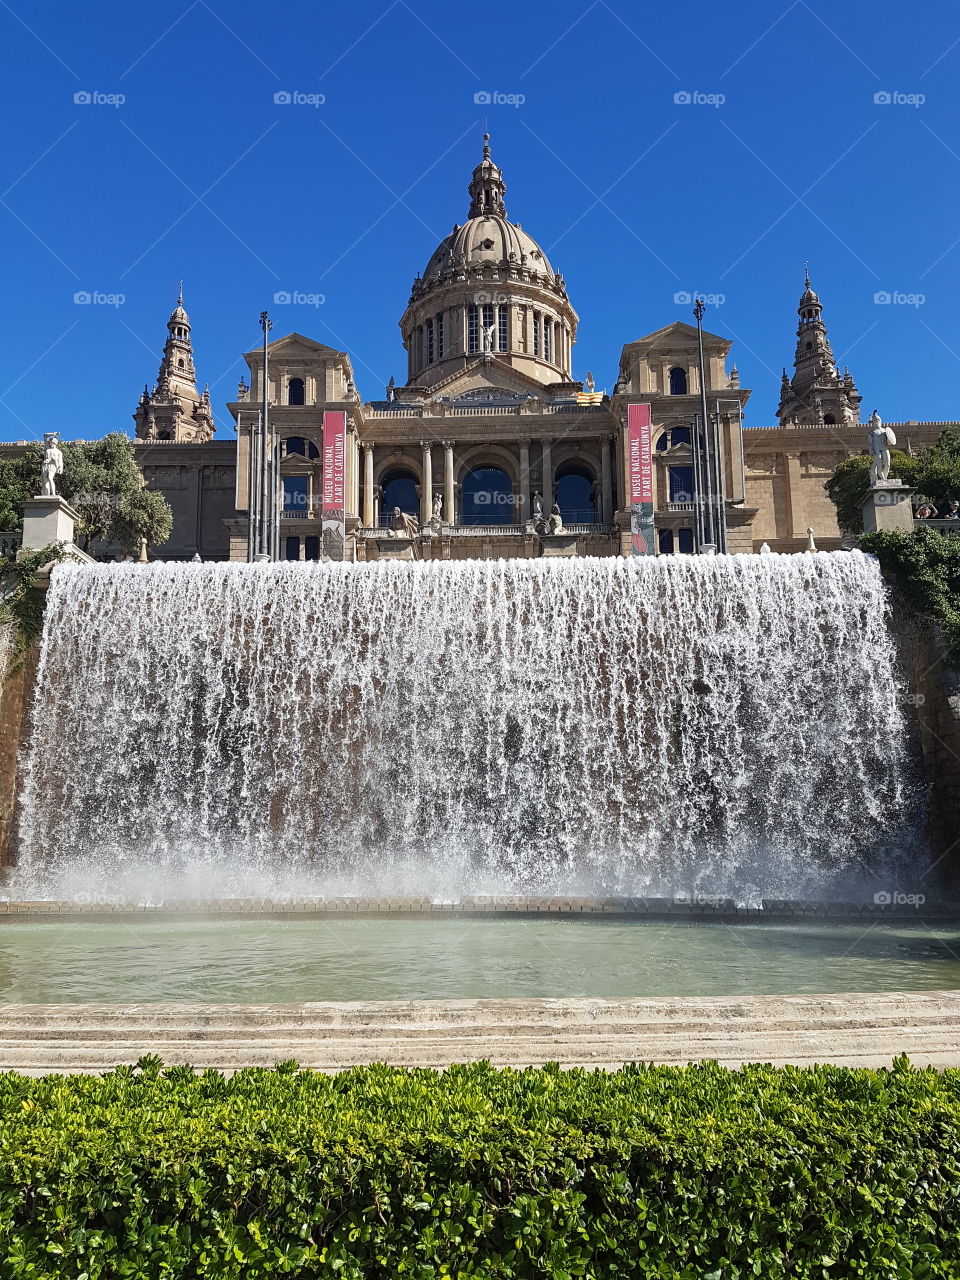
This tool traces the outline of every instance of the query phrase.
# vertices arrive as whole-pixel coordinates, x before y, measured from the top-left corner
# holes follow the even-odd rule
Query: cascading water
[[[903,857],[917,829],[915,780],[884,587],[876,563],[858,552],[815,555],[343,564],[59,566],[50,589],[32,728],[22,773],[20,884],[34,893],[140,877],[169,894],[178,887],[241,896],[296,884],[330,892],[456,894],[487,891],[720,892],[811,893],[840,876]]]

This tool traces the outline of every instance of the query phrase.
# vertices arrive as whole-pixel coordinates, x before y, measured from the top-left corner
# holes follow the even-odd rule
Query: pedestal
[[[911,532],[915,526],[911,500],[914,490],[899,480],[879,481],[871,487],[862,506],[864,532],[891,531]]]
[[[538,534],[541,547],[541,554],[545,557],[567,557],[576,556],[579,535],[574,533],[561,533],[557,534]]]
[[[411,561],[415,559],[414,543],[412,539],[399,537],[385,537],[377,536],[375,540],[378,548],[379,559],[407,560]]]
[[[61,543],[70,557],[88,562],[91,558],[74,546],[74,536],[75,524],[80,515],[61,496],[38,496],[27,500],[24,504],[24,517],[20,556],[39,550],[52,544]]]

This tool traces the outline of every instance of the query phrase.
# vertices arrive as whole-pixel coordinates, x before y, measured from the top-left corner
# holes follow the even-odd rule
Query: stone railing
[[[525,525],[448,525],[444,524],[438,536],[469,537],[529,536]],[[618,531],[616,525],[597,523],[564,523],[562,533],[581,535],[596,534],[608,536],[616,535]],[[390,529],[385,526],[377,528],[364,527],[358,530],[360,536],[386,536]]]
[[[21,547],[21,536],[20,532],[0,532],[0,558],[14,558]]]
[[[480,418],[496,416],[567,414],[610,414],[609,404],[580,405],[574,402],[555,404],[539,402],[524,402],[514,405],[486,405],[479,403],[467,406],[447,404],[440,402],[421,405],[395,404],[388,409],[368,408],[364,413],[365,420],[381,420],[402,417],[415,417],[434,418],[461,417]]]
[[[666,505],[666,510],[671,513],[682,512],[693,512],[696,505],[692,502],[668,502]]]
[[[914,528],[925,527],[934,528],[944,533],[951,534],[960,534],[960,519],[947,519],[943,518],[933,519],[920,519],[914,518]]]

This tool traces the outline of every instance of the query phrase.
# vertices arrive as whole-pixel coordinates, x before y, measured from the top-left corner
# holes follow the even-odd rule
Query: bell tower
[[[808,270],[805,265],[805,286],[798,308],[798,325],[793,377],[789,378],[785,369],[782,374],[780,403],[777,413],[781,425],[820,425],[858,423],[861,398],[848,369],[840,376],[823,319],[823,308],[818,294],[813,290]]]
[[[201,394],[197,389],[189,317],[184,308],[181,282],[177,303],[167,322],[168,333],[154,390],[150,392],[146,385],[134,415],[137,438],[144,440],[181,443],[201,443],[211,439],[215,429],[209,392],[206,387]]]

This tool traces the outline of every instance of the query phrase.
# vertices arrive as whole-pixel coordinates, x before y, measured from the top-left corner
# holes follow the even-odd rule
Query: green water
[[[585,996],[669,996],[859,992],[960,988],[960,922],[935,926],[865,923],[855,925],[630,923],[558,921],[230,920],[177,922],[11,924],[0,928],[0,1002],[247,1002]]]

